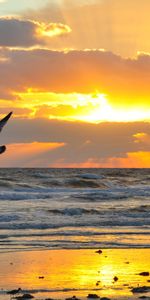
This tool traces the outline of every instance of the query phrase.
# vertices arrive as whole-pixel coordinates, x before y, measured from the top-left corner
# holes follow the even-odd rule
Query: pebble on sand
[[[99,249],[100,250],[95,251],[95,253],[102,254],[103,251]]]
[[[142,272],[140,273],[139,274],[139,275],[144,276],[149,276],[150,274],[149,272]]]
[[[146,286],[141,286],[143,287],[136,287],[131,289],[132,293],[145,293],[150,291],[150,287]]]
[[[87,298],[96,299],[101,298],[96,294],[88,294]]]
[[[81,300],[75,296],[72,297],[68,298],[64,299],[66,300]]]
[[[20,293],[21,292],[21,288],[19,288],[17,289],[11,290],[6,293],[10,295],[15,295]]]
[[[114,282],[118,281],[118,277],[116,276],[113,278]]]
[[[34,296],[30,294],[24,294],[21,296],[16,296],[18,297],[14,298],[18,300],[25,299],[23,300],[30,299],[34,298]]]

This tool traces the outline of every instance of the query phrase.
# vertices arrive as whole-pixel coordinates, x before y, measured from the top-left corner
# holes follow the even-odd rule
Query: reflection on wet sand
[[[9,295],[6,295],[6,291],[19,288],[20,286],[23,291],[34,293],[35,299],[45,299],[49,297],[54,298],[66,298],[75,295],[81,298],[86,297],[90,293],[95,293],[99,296],[103,296],[118,299],[124,297],[135,297],[143,295],[143,293],[133,293],[130,289],[146,286],[150,286],[150,278],[149,274],[150,266],[150,249],[120,249],[114,250],[105,249],[97,254],[95,250],[60,250],[38,251],[11,253],[2,253],[0,256],[0,277],[1,299],[9,299]],[[147,290],[145,295],[149,295],[149,290]]]

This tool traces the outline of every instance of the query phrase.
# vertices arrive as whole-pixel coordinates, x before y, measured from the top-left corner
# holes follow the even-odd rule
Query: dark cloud
[[[0,46],[20,47],[30,47],[39,43],[41,41],[37,39],[36,34],[37,24],[31,21],[27,20],[21,20],[9,18],[0,18]]]
[[[46,45],[47,41],[48,38],[48,41],[51,37],[55,36],[59,36],[66,33],[70,32],[70,28],[67,26],[62,24],[52,23],[41,23],[29,20],[24,20],[15,18],[1,17],[0,20],[0,46],[3,47],[30,47],[38,45]]]

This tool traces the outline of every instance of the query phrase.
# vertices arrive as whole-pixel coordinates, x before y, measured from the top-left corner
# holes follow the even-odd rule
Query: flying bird
[[[5,292],[10,295],[11,298],[9,299],[12,299],[12,296],[14,299],[13,295],[14,296],[22,292],[22,289],[20,288],[16,289],[9,291]]]
[[[0,133],[1,131],[11,116],[12,114],[12,112],[9,113],[9,114],[5,116],[1,121],[0,119]],[[1,146],[0,147],[0,153],[1,155],[4,151],[5,153],[6,148],[6,147],[7,146],[3,145]]]

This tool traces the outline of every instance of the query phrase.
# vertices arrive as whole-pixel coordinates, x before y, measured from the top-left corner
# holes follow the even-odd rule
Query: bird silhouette
[[[21,293],[22,289],[20,288],[12,290],[11,290],[6,293],[8,294],[12,297],[20,293]]]
[[[12,112],[9,113],[9,114],[5,116],[1,121],[0,119],[0,132],[1,132],[3,128],[11,116],[12,114]],[[7,146],[3,145],[1,146],[0,147],[0,154],[4,153],[6,151],[6,147]]]

